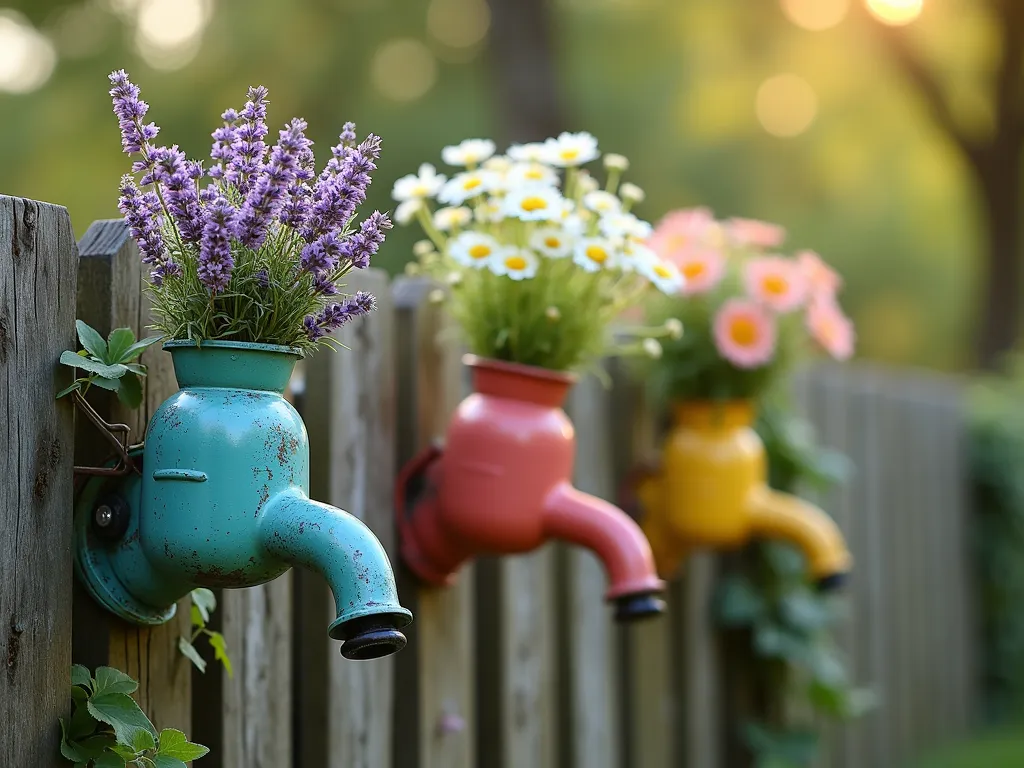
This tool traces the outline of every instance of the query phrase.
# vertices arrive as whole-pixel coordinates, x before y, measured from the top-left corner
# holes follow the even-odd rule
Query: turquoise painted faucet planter
[[[332,589],[338,611],[328,635],[343,642],[342,655],[355,659],[377,658],[400,650],[407,642],[399,630],[411,621],[411,614],[399,604],[393,571],[381,544],[363,522],[343,511],[308,498],[308,443],[302,418],[282,396],[301,351],[287,347],[247,343],[171,341],[163,345],[171,354],[180,390],[161,405],[150,422],[138,473],[114,480],[96,478],[86,485],[77,501],[75,519],[75,570],[95,600],[118,616],[138,624],[161,624],[174,616],[175,602],[197,587],[251,587],[272,580],[296,565],[322,573]]]

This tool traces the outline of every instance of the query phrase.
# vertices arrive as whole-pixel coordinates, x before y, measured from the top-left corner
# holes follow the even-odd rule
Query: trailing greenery
[[[212,613],[216,608],[217,602],[213,592],[205,588],[196,588],[190,592],[192,633],[190,637],[179,637],[178,645],[180,652],[205,674],[207,663],[195,646],[196,640],[203,636],[207,638],[216,660],[222,663],[229,676],[233,678],[233,668],[227,651],[226,642],[222,634],[207,627]]]
[[[976,383],[970,396],[970,465],[975,511],[972,519],[983,644],[983,687],[989,718],[997,720],[1020,715],[1024,710],[1024,539],[1024,373],[1024,356],[1007,359],[1003,375],[986,377]]]
[[[79,768],[186,768],[186,763],[201,758],[209,752],[207,747],[190,742],[182,731],[169,728],[158,731],[130,694],[137,690],[139,684],[125,673],[110,667],[97,667],[94,677],[85,666],[73,665],[71,669],[71,684],[72,714],[69,720],[61,719],[61,755]]]
[[[60,363],[84,372],[85,376],[77,378],[72,384],[57,395],[58,399],[77,391],[84,396],[92,385],[115,392],[122,403],[131,408],[141,405],[142,395],[141,377],[146,376],[146,366],[135,361],[149,346],[161,340],[159,335],[136,341],[134,333],[130,328],[117,328],[112,331],[106,340],[93,328],[81,320],[77,320],[76,325],[79,342],[83,348],[78,352],[67,350],[60,355]]]
[[[852,684],[843,659],[831,638],[831,629],[842,614],[842,603],[837,596],[819,593],[808,581],[802,554],[786,543],[760,540],[750,547],[742,569],[723,580],[717,599],[717,619],[741,648],[743,668],[751,670],[750,682],[767,702],[759,711],[760,718],[743,723],[741,737],[756,758],[758,768],[782,768],[808,765],[815,759],[821,734],[812,720],[794,722],[793,709],[837,720],[855,719],[874,705],[873,694]],[[784,402],[770,400],[762,404],[757,430],[764,442],[769,456],[771,486],[789,493],[801,488],[825,489],[843,479],[849,470],[845,457],[817,446],[809,424],[796,416]]]

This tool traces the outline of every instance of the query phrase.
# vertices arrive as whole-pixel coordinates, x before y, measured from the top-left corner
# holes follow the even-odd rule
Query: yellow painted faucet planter
[[[644,512],[643,529],[652,547],[660,576],[671,576],[689,550],[704,547],[728,549],[740,547],[753,538],[785,539],[800,548],[807,557],[810,574],[823,589],[841,585],[853,562],[843,537],[833,520],[822,510],[794,496],[776,491],[768,487],[765,449],[753,426],[756,411],[750,401],[715,402],[681,402],[674,407],[674,425],[665,442],[661,470],[646,475],[636,484],[636,496]]]

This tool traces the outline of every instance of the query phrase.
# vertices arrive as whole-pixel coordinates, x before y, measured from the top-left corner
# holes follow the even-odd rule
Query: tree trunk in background
[[[501,118],[501,135],[511,141],[533,141],[556,135],[564,128],[558,94],[559,79],[554,59],[551,24],[552,4],[550,0],[488,0],[492,18],[489,48],[490,61],[497,85],[498,111]]]

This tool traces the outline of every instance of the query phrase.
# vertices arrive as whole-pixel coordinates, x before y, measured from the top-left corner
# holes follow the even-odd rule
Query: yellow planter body
[[[674,426],[665,441],[661,471],[639,481],[637,496],[645,511],[643,529],[651,543],[660,575],[666,577],[674,573],[688,550],[700,547],[728,549],[740,547],[754,537],[786,539],[805,551],[812,576],[826,587],[839,583],[850,568],[852,560],[837,525],[823,511],[794,496],[777,492],[768,487],[765,449],[753,426],[755,411],[750,401],[720,403],[686,402],[675,405]]]

